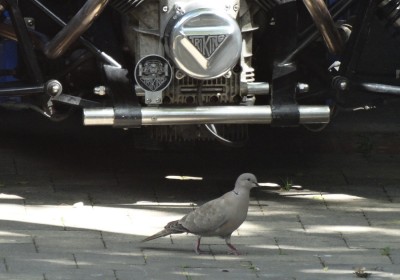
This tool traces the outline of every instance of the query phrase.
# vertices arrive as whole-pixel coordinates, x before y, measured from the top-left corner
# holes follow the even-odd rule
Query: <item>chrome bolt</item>
[[[58,95],[62,93],[62,86],[60,82],[56,80],[51,80],[47,82],[46,89],[47,94],[48,94],[53,97]]]
[[[104,86],[97,86],[99,87],[95,87],[94,90],[94,94],[97,95],[102,96],[106,95],[107,91],[107,88]]]
[[[231,78],[232,74],[232,71],[228,71],[225,75],[224,73],[224,77],[227,79]]]
[[[175,78],[179,80],[183,79],[185,76],[185,75],[182,71],[178,70],[177,70],[175,74]]]
[[[348,84],[347,81],[341,81],[339,84],[340,89],[342,90],[346,90],[348,88]]]
[[[35,26],[35,19],[30,17],[25,17],[27,18],[24,18],[26,26],[30,28],[34,28]]]
[[[304,83],[298,83],[297,85],[297,89],[298,93],[305,93],[309,91],[309,85]]]
[[[162,11],[165,13],[168,12],[168,5],[167,7],[166,5],[162,7]]]
[[[52,84],[51,91],[53,94],[57,94],[59,92],[60,88],[61,88],[59,84],[54,84],[53,86]]]

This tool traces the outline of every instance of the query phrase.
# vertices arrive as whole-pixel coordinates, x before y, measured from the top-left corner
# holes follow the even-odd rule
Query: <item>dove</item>
[[[231,249],[233,254],[238,255],[241,253],[231,244],[231,235],[245,220],[247,216],[250,197],[250,190],[258,185],[255,175],[248,173],[244,173],[237,178],[234,189],[226,193],[220,197],[210,201],[204,204],[187,214],[179,220],[171,221],[165,226],[163,230],[141,241],[144,242],[172,234],[189,233],[199,236],[195,247],[196,254],[201,254],[200,245],[201,237],[220,237],[225,239],[226,245]]]

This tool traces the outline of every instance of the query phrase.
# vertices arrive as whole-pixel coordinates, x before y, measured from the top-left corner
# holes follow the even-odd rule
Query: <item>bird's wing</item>
[[[215,234],[218,228],[225,224],[228,220],[227,205],[227,201],[224,195],[222,197],[212,200],[204,204],[198,208],[184,216],[179,222],[183,226],[190,232],[194,234],[203,235],[211,235]]]

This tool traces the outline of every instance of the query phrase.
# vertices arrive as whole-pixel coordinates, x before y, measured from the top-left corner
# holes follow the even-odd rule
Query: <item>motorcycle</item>
[[[358,92],[370,92],[382,97],[400,95],[399,74],[394,59],[373,68],[372,73],[367,73],[359,66],[365,64],[368,44],[384,34],[390,42],[380,46],[379,54],[391,49],[400,23],[400,3],[393,0],[222,0],[218,1],[168,0],[0,0],[0,107],[8,109],[32,109],[53,121],[63,121],[77,108],[83,111],[83,125],[88,126],[109,126],[126,129],[137,128],[145,129],[149,138],[159,141],[178,141],[215,139],[228,145],[242,145],[248,136],[248,127],[257,124],[266,124],[276,127],[290,127],[302,125],[310,130],[322,130],[338,111],[350,109],[353,101],[369,104]],[[362,109],[369,109],[376,105],[364,105]]]

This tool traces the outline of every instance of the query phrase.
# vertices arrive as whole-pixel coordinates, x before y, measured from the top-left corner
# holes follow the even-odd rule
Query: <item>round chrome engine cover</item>
[[[241,32],[236,20],[223,11],[205,8],[190,11],[172,23],[172,27],[167,32],[166,37],[169,37],[166,43],[167,52],[177,67],[190,76],[197,79],[212,79],[222,76],[238,63],[241,54],[242,40]]]

